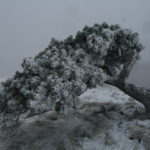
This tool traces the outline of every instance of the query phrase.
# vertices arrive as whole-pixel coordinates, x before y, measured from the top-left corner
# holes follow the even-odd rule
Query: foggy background
[[[136,83],[140,86],[144,86],[150,88],[150,82],[149,78],[150,74],[150,49],[149,51],[150,43],[150,0],[0,0],[0,77],[11,77],[15,72],[17,70],[21,68],[20,64],[21,64],[23,58],[33,56],[42,50],[47,47],[52,36],[58,39],[63,39],[70,35],[74,35],[77,31],[82,29],[86,25],[92,26],[95,23],[103,23],[104,21],[110,24],[119,24],[123,27],[132,29],[134,31],[139,33],[141,42],[145,46],[145,50],[141,54],[141,59],[133,69],[129,81],[133,83]]]

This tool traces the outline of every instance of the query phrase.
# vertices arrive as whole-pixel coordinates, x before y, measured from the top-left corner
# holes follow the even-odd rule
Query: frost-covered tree
[[[74,109],[78,107],[78,96],[84,92],[87,88],[91,88],[102,84],[106,81],[112,81],[120,77],[124,68],[130,68],[125,72],[129,72],[132,66],[136,61],[139,57],[139,53],[143,48],[142,44],[140,44],[138,34],[131,31],[131,30],[122,28],[118,25],[113,25],[109,26],[106,22],[100,25],[98,23],[91,27],[85,26],[82,31],[77,32],[76,37],[70,36],[63,41],[59,41],[53,38],[48,46],[45,50],[41,52],[33,58],[25,58],[22,64],[23,72],[16,72],[14,76],[3,83],[3,89],[0,94],[0,106],[1,120],[4,120],[7,124],[7,121],[12,117],[15,124],[20,114],[30,110],[30,113],[38,113],[43,112],[49,110],[64,111],[68,111],[70,109]]]

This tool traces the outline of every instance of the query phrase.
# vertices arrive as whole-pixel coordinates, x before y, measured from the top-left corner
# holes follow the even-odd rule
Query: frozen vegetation
[[[75,37],[71,36],[62,41],[59,41],[53,38],[47,48],[43,51],[38,54],[33,58],[25,58],[22,64],[23,72],[16,72],[12,78],[8,79],[2,83],[3,89],[0,93],[0,119],[3,127],[10,127],[16,125],[19,118],[20,114],[30,111],[30,115],[32,115],[50,110],[55,110],[61,112],[66,112],[72,109],[77,109],[79,100],[78,96],[85,92],[89,88],[95,87],[97,85],[102,85],[105,81],[112,80],[118,77],[124,68],[130,67],[126,72],[128,72],[139,57],[139,53],[143,48],[139,41],[138,33],[133,33],[131,30],[122,28],[118,25],[113,25],[109,26],[108,24],[104,23],[102,25],[96,24],[91,27],[85,26],[83,30],[78,32]]]
[[[150,134],[150,123],[146,114],[150,111],[150,105],[149,101],[150,95],[149,91],[126,83],[126,79],[129,75],[131,69],[134,64],[139,58],[139,53],[144,49],[139,40],[138,34],[128,29],[124,29],[117,25],[110,25],[104,23],[100,25],[98,23],[91,27],[86,26],[82,31],[77,32],[76,37],[70,36],[61,42],[53,38],[47,48],[38,54],[33,58],[24,58],[22,65],[23,70],[20,72],[17,71],[12,78],[8,79],[1,84],[0,91],[0,150],[88,150],[149,150]],[[134,97],[137,101],[125,94],[126,93]],[[121,92],[119,89],[123,90],[125,93]],[[117,86],[115,87],[108,84],[110,84]]]
[[[69,150],[149,150],[150,148],[149,144],[150,140],[150,120],[146,120],[143,118],[145,110],[143,106],[139,103],[132,99],[124,93],[118,89],[109,85],[105,84],[102,86],[98,86],[87,91],[79,97],[81,102],[78,110],[73,110],[64,114],[59,114],[53,111],[49,111],[45,113],[24,119],[27,114],[22,115],[20,119],[20,127],[7,135],[4,139],[1,136],[0,143],[0,149],[3,150]]]

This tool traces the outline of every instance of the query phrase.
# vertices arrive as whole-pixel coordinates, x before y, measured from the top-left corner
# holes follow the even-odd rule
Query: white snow
[[[102,85],[104,86],[97,86],[96,88],[90,89],[89,89],[81,95],[80,95],[79,99],[80,98],[82,103],[94,102],[105,103],[111,102],[114,103],[123,104],[129,102],[129,96],[124,93],[117,88],[107,84]]]
[[[138,103],[122,92],[117,88],[110,85],[105,84],[102,86],[98,86],[92,89],[89,89],[79,97],[82,106],[85,105],[77,112],[70,112],[67,114],[58,114],[55,112],[50,111],[33,117],[25,118],[28,116],[28,112],[20,118],[21,123],[21,127],[24,132],[19,135],[20,131],[17,131],[19,136],[15,136],[13,141],[8,141],[9,145],[12,144],[11,142],[19,143],[19,141],[24,141],[29,150],[31,147],[40,150],[52,150],[61,149],[63,147],[67,150],[73,149],[76,150],[150,150],[149,141],[150,143],[150,120],[142,120],[134,117],[135,113],[143,113],[144,109],[142,105]],[[104,112],[99,110],[104,108],[103,106],[110,107]],[[28,142],[33,141],[35,142]]]
[[[140,136],[138,135],[141,130],[145,136],[146,132],[145,134],[143,130],[138,128],[142,126],[144,128],[148,130],[150,127],[150,120],[136,120],[136,119],[130,122],[131,121],[124,120],[115,114],[115,116],[114,117],[112,112],[111,120],[112,119],[109,123],[111,127],[106,131],[102,129],[102,131],[96,136],[92,139],[86,138],[82,141],[81,142],[82,147],[81,150],[133,150],[145,150],[144,143],[140,144],[136,138],[132,140],[129,139],[130,135],[130,130],[138,136],[136,137]],[[112,103],[121,105],[120,106],[120,110],[125,114],[131,116],[133,115],[135,110],[138,111],[144,112],[144,107],[139,103],[130,98],[130,97],[115,87],[107,84],[102,85],[104,86],[97,86],[96,88],[90,89],[89,89],[79,97],[83,106],[84,104],[88,105],[88,103],[96,103],[95,108],[96,110],[96,105],[101,104],[110,104]],[[121,122],[121,123],[120,127],[118,124]],[[136,133],[136,129],[139,131]],[[90,107],[92,106],[94,105],[90,105]],[[133,130],[131,129],[135,129],[135,131]],[[88,111],[90,110],[85,110]]]

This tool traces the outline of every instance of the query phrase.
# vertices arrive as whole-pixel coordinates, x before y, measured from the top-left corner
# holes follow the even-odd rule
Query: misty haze
[[[141,61],[139,61],[137,66],[133,69],[130,80],[143,86],[149,87],[150,82],[148,78],[150,75],[150,66],[149,68],[150,61],[149,57],[150,53],[149,51],[150,43],[149,45],[150,35],[150,22],[149,17],[150,11],[149,7],[150,3],[148,0],[139,1],[141,0],[129,0],[123,1],[117,0],[111,1],[105,0],[96,0],[92,1],[88,0],[75,0],[77,1],[69,0],[60,0],[62,1],[54,0],[56,1],[51,0],[39,1],[40,0],[24,1],[15,0],[13,1],[0,1],[0,20],[1,18],[0,28],[0,77],[11,77],[15,72],[17,70],[21,68],[20,65],[24,57],[29,57],[33,56],[43,49],[48,45],[51,38],[54,37],[57,39],[63,39],[70,35],[74,35],[77,31],[82,29],[86,25],[92,25],[95,23],[99,23],[106,22],[110,24],[119,24],[126,28],[130,28],[140,34],[140,38],[142,42],[146,49],[142,52]]]
[[[26,1],[15,0],[11,1],[1,0],[0,3],[0,150],[150,150],[150,79],[150,53],[149,49],[150,45],[150,0],[111,0],[46,0],[42,1],[38,0]]]

